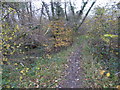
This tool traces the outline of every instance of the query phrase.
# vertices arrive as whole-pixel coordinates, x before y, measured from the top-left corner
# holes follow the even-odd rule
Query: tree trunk
[[[67,10],[66,11],[67,6],[65,1],[65,16],[67,21],[68,21]]]

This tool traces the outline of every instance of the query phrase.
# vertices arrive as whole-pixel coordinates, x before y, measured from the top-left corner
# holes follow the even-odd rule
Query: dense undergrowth
[[[33,57],[33,60],[37,61],[34,63],[29,64],[25,65],[24,65],[21,63],[12,63],[12,62],[10,63],[11,67],[9,67],[9,65],[4,66],[3,69],[3,75],[2,79],[3,77],[2,83],[4,88],[17,88],[21,87],[26,88],[41,87],[48,88],[53,87],[57,87],[58,82],[62,79],[59,78],[62,76],[62,72],[64,71],[65,65],[67,62],[67,57],[68,57],[70,53],[73,49],[69,48],[67,50],[63,50],[63,51],[53,55],[48,55],[47,53],[46,58],[40,57],[36,58],[38,57]],[[28,59],[30,59],[29,57]]]
[[[96,6],[95,12],[96,12],[95,16],[90,19],[87,19],[82,27],[85,32],[85,34],[83,37],[84,41],[83,42],[83,51],[82,49],[83,57],[83,67],[85,71],[85,78],[86,76],[85,82],[88,87],[97,88],[110,88],[119,87],[120,82],[119,81],[119,68],[118,68],[120,64],[118,56],[120,52],[119,53],[118,44],[118,31],[119,33],[117,22],[118,24],[118,21],[116,17],[113,16],[116,15],[116,13],[114,13],[112,17],[112,15],[107,14],[110,12],[110,9],[108,10],[103,7],[102,8],[98,6],[97,8]]]
[[[119,79],[117,73],[119,72],[118,69],[119,64],[117,56],[116,57],[115,53],[107,52],[103,51],[100,46],[101,46],[100,44],[96,46],[91,45],[91,43],[89,43],[93,40],[94,41],[95,39],[91,39],[89,35],[85,35],[81,37],[78,37],[83,39],[83,45],[82,43],[83,48],[81,52],[82,52],[83,61],[82,62],[82,66],[84,70],[85,79],[84,82],[85,86],[89,88],[91,87],[92,88],[116,88],[119,83]],[[109,60],[107,58],[103,58],[106,57],[108,56],[109,55],[111,56]],[[103,44],[105,44],[105,43],[101,43],[103,47]],[[107,54],[107,56],[106,55],[106,53],[108,53],[110,54]],[[104,54],[102,53],[104,52]]]
[[[59,22],[57,21],[50,25],[49,24],[51,30],[50,30],[48,35],[44,36],[45,35],[41,35],[40,30],[30,31],[22,31],[21,26],[20,28],[17,24],[12,31],[11,29],[7,27],[9,26],[5,24],[3,26],[2,36],[3,42],[1,42],[2,48],[1,48],[3,56],[3,63],[1,63],[3,68],[2,83],[2,87],[5,88],[15,88],[24,87],[28,88],[33,87],[56,87],[60,77],[62,73],[65,66],[64,66],[67,60],[67,58],[70,52],[71,52],[71,48],[67,47],[70,46],[72,43],[72,38],[73,38],[72,34],[72,30],[69,29],[64,26],[64,22]],[[38,40],[39,38],[39,41],[36,40],[36,36]]]

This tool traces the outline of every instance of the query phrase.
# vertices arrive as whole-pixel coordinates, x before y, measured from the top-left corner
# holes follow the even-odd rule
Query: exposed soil
[[[67,63],[68,66],[64,72],[64,77],[63,75],[62,80],[59,84],[59,88],[83,88],[83,80],[84,76],[82,72],[83,72],[83,70],[81,66],[81,60],[82,62],[81,53],[81,47],[78,47],[75,51],[71,53],[70,57],[68,59],[68,65]]]

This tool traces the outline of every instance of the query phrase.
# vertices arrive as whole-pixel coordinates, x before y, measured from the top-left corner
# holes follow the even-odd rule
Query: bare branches
[[[83,6],[79,12],[78,17],[82,15],[83,11],[86,6],[88,2],[88,0],[85,2],[84,1],[84,0],[83,1],[84,5]]]
[[[72,1],[69,2],[70,6],[73,16],[75,16],[74,7],[71,2]]]
[[[50,19],[49,9],[47,5],[44,1],[43,1],[42,0],[43,5],[45,8],[49,21]]]
[[[89,13],[91,9],[95,3],[97,1],[94,1],[91,5],[86,14],[85,15],[85,16],[82,21],[77,28],[77,31],[81,25],[82,25]]]

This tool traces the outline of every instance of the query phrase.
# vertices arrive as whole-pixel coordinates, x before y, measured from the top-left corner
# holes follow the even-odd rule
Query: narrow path
[[[82,68],[80,67],[81,65],[81,59],[82,61],[81,54],[81,49],[80,51],[81,47],[79,47],[73,52],[72,53],[68,59],[68,66],[64,73],[66,75],[62,78],[64,79],[59,83],[59,88],[82,88],[83,86],[83,79]]]

